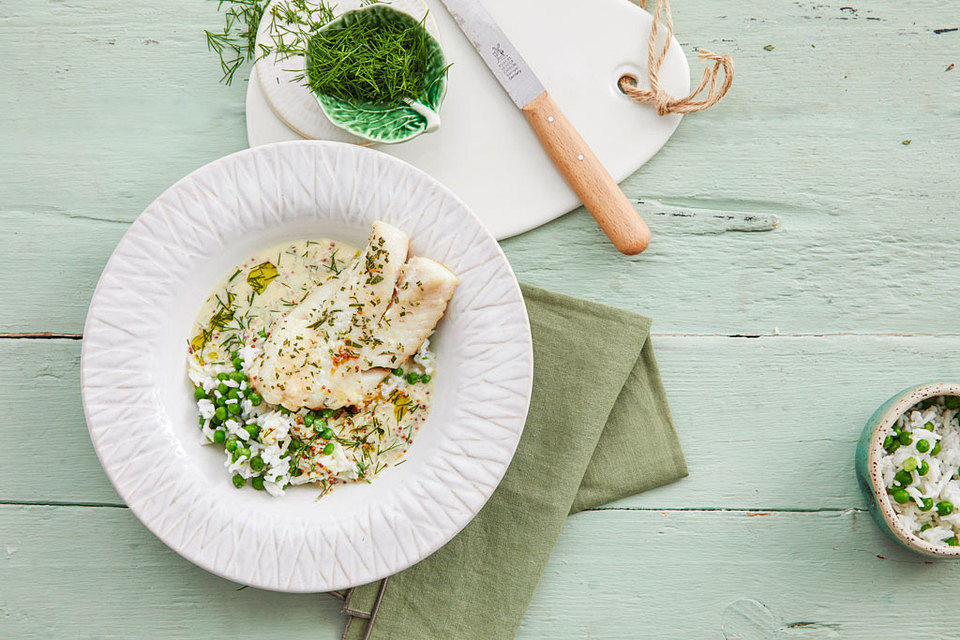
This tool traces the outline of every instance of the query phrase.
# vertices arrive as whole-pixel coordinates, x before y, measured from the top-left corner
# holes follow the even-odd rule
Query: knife
[[[646,249],[650,241],[650,230],[612,177],[556,103],[510,41],[478,0],[441,0],[457,23],[508,95],[525,116],[551,160],[617,249],[627,255],[638,254]]]

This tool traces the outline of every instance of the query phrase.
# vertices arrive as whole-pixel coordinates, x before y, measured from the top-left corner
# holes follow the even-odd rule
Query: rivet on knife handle
[[[590,148],[576,129],[560,110],[557,104],[547,92],[543,92],[521,109],[545,149],[565,179],[617,249],[627,255],[637,254],[645,250],[650,243],[651,235],[648,227],[612,177]]]

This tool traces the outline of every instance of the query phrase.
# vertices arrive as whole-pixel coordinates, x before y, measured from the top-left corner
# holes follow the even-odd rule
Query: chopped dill
[[[342,268],[337,265],[336,255],[338,250],[335,249],[330,256],[330,265],[323,264],[326,268],[336,275],[340,275]]]
[[[309,40],[306,55],[307,83],[313,91],[343,100],[355,100],[379,103],[393,103],[418,99],[428,87],[427,78],[430,55],[430,37],[424,26],[425,17],[420,21],[396,19],[386,20],[371,11],[359,11],[345,15],[338,24],[315,33]]]

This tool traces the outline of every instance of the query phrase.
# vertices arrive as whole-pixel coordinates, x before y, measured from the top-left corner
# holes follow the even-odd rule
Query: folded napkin
[[[500,485],[474,520],[450,542],[425,560],[390,578],[345,592],[344,612],[350,615],[343,640],[504,640],[513,639],[567,515],[678,480],[687,474],[649,339],[649,318],[528,286],[522,286],[532,329],[534,360],[533,392],[528,417],[517,452]]]

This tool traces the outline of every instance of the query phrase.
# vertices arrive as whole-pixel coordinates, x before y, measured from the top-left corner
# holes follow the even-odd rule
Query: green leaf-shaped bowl
[[[447,63],[441,47],[434,37],[427,32],[427,39],[429,50],[426,83],[427,88],[417,101],[390,103],[380,103],[358,100],[345,100],[318,92],[314,94],[323,112],[333,124],[357,136],[374,143],[400,143],[424,133],[436,130],[440,124],[438,111],[446,93],[447,83],[446,73]],[[325,25],[323,29],[344,26],[360,20],[379,24],[397,21],[411,27],[424,28],[413,16],[385,5],[376,4],[347,12]]]

